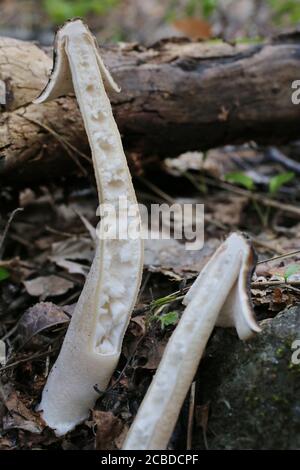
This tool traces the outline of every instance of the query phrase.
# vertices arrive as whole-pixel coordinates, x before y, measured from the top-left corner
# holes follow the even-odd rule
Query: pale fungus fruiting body
[[[255,332],[260,331],[254,317],[248,290],[250,278],[255,260],[253,251],[249,242],[243,235],[234,233],[222,244],[200,274],[189,291],[184,300],[186,308],[164,352],[161,362],[127,436],[123,449],[128,450],[141,450],[166,449],[182,405],[193,379],[205,347],[215,325],[236,327],[240,339],[247,339]]]
[[[133,308],[135,303],[141,280],[143,253],[143,241],[137,229],[137,237],[104,237],[97,240],[96,251],[92,266],[74,313],[58,358],[49,375],[39,407],[46,422],[60,436],[71,430],[87,417],[98,396],[94,388],[96,384],[100,390],[105,390],[119,359],[123,337]],[[86,26],[79,19],[67,23],[58,31],[55,42],[55,63],[48,85],[35,103],[41,103],[74,91],[79,105],[90,144],[100,203],[118,207],[120,197],[126,200],[129,208],[134,207],[130,217],[120,214],[118,221],[122,225],[122,217],[129,226],[140,227],[140,220],[136,198],[117,126],[114,120],[110,103],[105,87],[118,92],[118,88],[102,61],[94,38]]]

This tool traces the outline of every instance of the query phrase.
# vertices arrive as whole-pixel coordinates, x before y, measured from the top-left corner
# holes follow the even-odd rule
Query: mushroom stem
[[[255,321],[247,288],[255,260],[254,253],[248,241],[243,235],[234,233],[221,245],[198,277],[183,301],[187,306],[177,326],[168,343],[157,371],[130,429],[123,447],[126,450],[154,450],[166,448],[174,428],[182,405],[195,374],[204,350],[215,325],[228,326],[235,326],[241,339],[249,338],[252,333],[261,331]]]
[[[140,219],[136,198],[117,126],[113,117],[110,102],[105,90],[105,86],[115,91],[119,90],[102,61],[94,38],[86,26],[78,19],[67,23],[57,32],[55,43],[55,63],[49,82],[42,94],[35,102],[42,103],[74,91],[80,108],[91,149],[100,203],[108,204],[115,208],[119,224],[128,223],[128,230],[135,226],[137,237],[117,238],[100,237],[97,241],[96,251],[92,266],[74,313],[58,358],[49,375],[39,407],[48,426],[54,429],[57,435],[62,435],[71,430],[79,423],[88,417],[89,411],[98,397],[93,385],[97,384],[99,389],[105,390],[118,361],[123,338],[137,295],[140,284],[142,270],[143,248],[140,226]],[[120,198],[127,203],[127,212],[125,216],[120,212]]]

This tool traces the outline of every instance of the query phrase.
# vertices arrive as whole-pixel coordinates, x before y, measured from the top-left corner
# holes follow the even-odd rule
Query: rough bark
[[[243,45],[231,45],[219,42],[193,43],[181,40],[162,42],[148,49],[135,45],[122,44],[103,48],[102,53],[105,61],[122,90],[121,94],[110,94],[115,116],[120,128],[128,157],[136,172],[158,159],[173,156],[187,150],[202,150],[226,144],[255,140],[262,143],[282,143],[299,137],[300,106],[293,105],[291,99],[293,81],[300,78],[300,36],[295,34],[281,37],[267,44]],[[16,181],[62,175],[75,168],[74,158],[79,166],[87,167],[85,161],[79,152],[88,155],[89,151],[86,137],[77,105],[72,97],[65,97],[44,105],[34,105],[30,102],[44,88],[53,60],[42,50],[33,44],[0,37],[0,90],[6,88],[6,103],[2,105],[2,112],[0,116],[0,176]]]

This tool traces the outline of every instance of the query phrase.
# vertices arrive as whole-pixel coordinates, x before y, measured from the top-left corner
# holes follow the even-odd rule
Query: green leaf
[[[171,311],[158,317],[158,319],[161,323],[161,328],[163,329],[168,326],[176,324],[179,318],[179,315],[177,311]]]
[[[300,15],[299,0],[268,0],[269,5],[272,9],[273,17],[274,22],[279,25],[286,24],[287,21],[291,23],[298,23],[300,19]]]
[[[10,274],[8,270],[4,268],[0,267],[0,282],[7,279],[8,277],[9,279]]]
[[[272,195],[273,194],[277,193],[280,188],[287,183],[294,179],[296,173],[292,172],[285,172],[277,175],[272,178],[271,179],[269,183],[269,191]]]
[[[294,274],[300,273],[300,264],[292,264],[288,266],[284,274],[284,277],[286,281],[290,276],[292,276]]]
[[[156,299],[151,302],[151,309],[157,308],[170,303],[177,299],[177,295],[175,294],[171,294],[157,299]]]
[[[73,17],[83,17],[88,14],[93,13],[101,15],[106,13],[118,4],[119,0],[51,0],[43,0],[43,5],[46,12],[50,17],[53,22],[58,23],[62,22]]]
[[[232,173],[227,173],[225,176],[225,180],[229,182],[243,186],[247,189],[250,190],[254,190],[255,186],[254,182],[251,177],[242,172],[230,172]]]
[[[206,18],[212,15],[212,14],[215,10],[217,8],[218,0],[202,0],[202,8],[204,17]]]

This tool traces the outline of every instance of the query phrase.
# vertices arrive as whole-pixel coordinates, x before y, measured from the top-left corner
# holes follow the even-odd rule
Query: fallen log
[[[114,114],[122,135],[127,155],[133,171],[138,172],[162,158],[175,156],[186,150],[203,150],[217,146],[254,140],[260,143],[283,143],[299,137],[300,106],[292,104],[292,82],[300,78],[300,34],[282,36],[263,44],[246,44],[232,45],[218,41],[192,43],[187,40],[172,40],[161,42],[148,49],[134,44],[120,44],[102,48],[103,59],[122,90],[120,94],[110,93]],[[49,177],[63,175],[77,167],[83,172],[90,171],[85,161],[89,157],[89,149],[80,113],[72,96],[63,97],[53,102],[38,106],[31,103],[43,88],[47,81],[52,62],[49,54],[34,44],[7,38],[0,38],[0,100],[1,104],[0,125],[0,177],[5,177],[5,181],[40,180]]]

